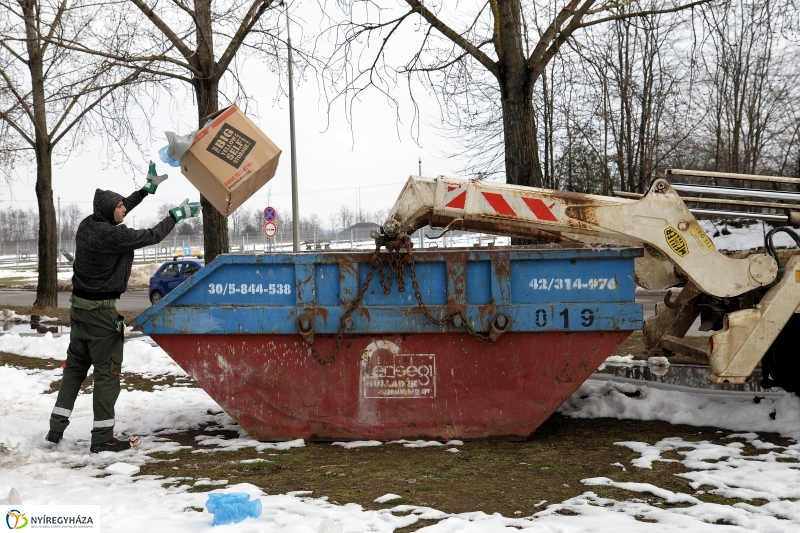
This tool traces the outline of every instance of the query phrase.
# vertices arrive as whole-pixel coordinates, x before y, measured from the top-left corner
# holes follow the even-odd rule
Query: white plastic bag
[[[179,135],[174,132],[169,131],[165,133],[168,141],[168,145],[163,147],[159,150],[159,156],[162,161],[167,164],[174,167],[179,167],[181,159],[191,146],[195,136],[199,130],[196,130],[186,135]]]

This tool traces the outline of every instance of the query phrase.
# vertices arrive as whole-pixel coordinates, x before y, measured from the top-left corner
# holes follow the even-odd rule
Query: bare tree
[[[576,125],[595,152],[596,157],[611,164],[619,187],[626,191],[645,192],[658,167],[681,145],[704,116],[693,107],[696,51],[692,46],[681,46],[681,42],[692,43],[692,25],[675,15],[650,14],[631,19],[616,20],[598,35],[590,35],[579,52],[586,60],[583,64],[588,67],[586,78],[581,88],[582,92],[594,106],[583,105],[592,112],[587,123]],[[642,10],[639,1],[618,8],[623,12],[630,9]]]
[[[91,30],[101,17],[102,10],[86,8],[89,2],[60,0],[1,0],[0,8],[0,118],[19,142],[27,148],[27,158],[36,160],[36,191],[39,214],[38,247],[38,281],[35,308],[57,307],[57,229],[52,184],[52,162],[54,151],[59,144],[78,144],[92,129],[87,118],[113,91],[136,80],[144,68],[120,70],[113,61],[87,61],[59,44],[62,38],[70,41],[91,40]],[[124,44],[110,35],[102,46]]]
[[[304,232],[308,235],[316,233],[321,233],[322,227],[322,222],[320,218],[316,213],[313,213],[307,217],[302,217],[299,223],[300,231]]]
[[[39,224],[39,218],[37,214],[34,210],[29,208],[28,210],[16,209],[11,209],[0,212],[0,240],[10,242],[24,240],[32,240],[36,238]]]
[[[234,211],[229,217],[231,224],[230,231],[232,235],[238,235],[242,234],[245,227],[249,223],[250,214],[248,213],[246,208],[239,208]]]
[[[130,34],[136,37],[138,46],[129,51],[111,54],[96,50],[90,50],[77,41],[72,44],[75,48],[115,60],[147,66],[147,71],[187,84],[192,88],[197,104],[197,127],[203,127],[206,117],[219,110],[220,86],[228,73],[235,93],[246,99],[243,86],[236,73],[237,69],[236,58],[241,50],[258,54],[262,61],[275,66],[278,61],[278,51],[281,45],[276,28],[280,12],[276,9],[285,5],[279,0],[233,0],[215,3],[210,0],[158,2],[151,0],[130,0],[147,21],[136,21],[133,15],[127,14]],[[228,220],[201,195],[203,230],[206,259],[210,261],[229,250]],[[274,12],[274,17],[265,16]]]
[[[251,225],[255,228],[257,232],[262,232],[266,221],[264,217],[262,209],[254,209],[251,215],[250,221]],[[283,221],[279,221],[279,223],[283,223]]]
[[[345,229],[349,227],[353,224],[354,220],[354,213],[352,209],[346,204],[342,204],[339,209],[338,214],[338,218],[341,229]]]
[[[79,224],[86,216],[80,207],[74,204],[69,204],[62,209],[61,214],[60,226],[61,238],[63,240],[67,240],[74,239]]]
[[[161,220],[169,216],[170,209],[175,206],[169,203],[164,203],[159,206],[157,213],[157,220],[153,223],[157,223]],[[170,232],[168,236],[177,234],[179,229],[177,225],[171,232]],[[199,217],[189,219],[189,223],[190,222],[198,221]],[[195,234],[199,234],[197,231]]]
[[[781,124],[786,116],[793,116],[792,104],[800,97],[798,90],[797,47],[788,46],[782,35],[799,9],[796,0],[765,0],[761,2],[734,0],[727,11],[709,11],[705,20],[710,34],[702,55],[708,75],[709,97],[705,104],[709,110],[707,129],[711,137],[708,148],[712,163],[711,170],[750,173],[777,171],[781,163],[771,165],[765,158],[783,133],[792,133],[791,125]]]
[[[388,3],[374,2],[366,4],[352,0],[341,0],[350,19],[335,26],[339,62],[332,61],[327,73],[332,81],[345,84],[339,94],[355,98],[369,86],[387,92],[402,77],[410,82],[416,77],[435,89],[445,104],[444,109],[454,109],[465,123],[471,123],[470,113],[481,98],[494,93],[500,102],[502,111],[502,134],[506,181],[513,184],[539,186],[543,184],[533,98],[535,85],[551,61],[577,30],[602,23],[651,14],[675,12],[707,3],[711,0],[662,2],[663,7],[641,11],[613,12],[618,6],[629,2],[586,0],[567,0],[559,2],[531,2],[523,4],[521,0],[489,0],[470,12],[460,3],[457,8],[434,7],[417,0],[404,0],[408,8],[392,12]],[[401,35],[403,23],[419,23],[422,18],[423,24],[420,41],[410,59],[400,66],[388,55],[389,43],[394,35]],[[373,53],[362,56],[355,43],[368,42],[373,33],[382,36]],[[366,13],[366,21],[358,20],[361,13]],[[362,64],[360,57],[368,57]],[[409,49],[405,38],[404,49]]]

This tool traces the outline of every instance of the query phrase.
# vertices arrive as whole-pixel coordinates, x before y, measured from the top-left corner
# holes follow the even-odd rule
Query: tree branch
[[[57,12],[51,25],[47,36],[44,40],[40,53],[44,58],[49,43],[53,36],[57,27],[60,25],[62,17],[67,8],[67,0],[62,0]]]
[[[0,41],[0,45],[11,53],[12,56],[25,65],[28,66],[28,60],[25,59],[6,43],[6,39],[2,41]],[[9,40],[14,40],[13,38]]]
[[[145,56],[127,56],[96,50],[80,45],[79,43],[73,44],[68,41],[58,41],[58,46],[62,48],[114,60],[119,62],[132,63],[142,62],[151,63],[155,61],[173,64],[180,67],[189,70],[194,76],[202,76],[202,72],[197,69],[188,62],[184,63],[165,54],[174,48],[172,46],[160,54]]]
[[[25,113],[31,121],[34,121],[34,116],[33,112],[27,104],[24,97],[21,95],[19,93],[4,69],[0,69],[0,75],[4,80],[9,90],[14,97],[22,108]]]
[[[420,0],[405,0],[408,5],[412,7],[412,10],[418,12],[429,24],[478,61],[497,78],[500,73],[498,64],[485,53],[479,49],[471,42],[460,34],[452,29],[443,22],[433,13],[425,7]]]
[[[596,0],[587,0],[581,8],[578,7],[580,0],[572,0],[562,8],[542,35],[530,55],[527,61],[529,69],[533,70],[542,60],[554,40],[557,40],[561,32],[561,28],[570,18],[574,18],[579,11],[583,8],[584,13],[590,9]]]
[[[63,122],[68,116],[72,109],[80,100],[84,96],[100,89],[94,88],[91,86],[105,73],[109,70],[109,66],[105,64],[104,68],[99,69],[95,74],[83,83],[83,88],[70,97],[70,101],[64,109],[59,119],[51,130],[51,134],[55,134]],[[57,140],[52,143],[57,145]],[[120,85],[114,85],[115,88]],[[57,137],[60,139],[61,136]]]
[[[225,72],[242,43],[247,36],[266,10],[272,6],[274,0],[254,0],[252,5],[243,19],[240,25],[217,64],[217,72]]]
[[[639,17],[656,14],[665,14],[672,13],[692,8],[712,2],[713,0],[698,0],[693,2],[670,8],[649,10],[619,14],[592,20],[581,24],[577,27],[583,28],[611,21]]]
[[[196,17],[196,13],[183,2],[180,0],[171,0],[175,5],[185,12],[190,15],[190,16],[195,23],[195,25],[197,21]]]
[[[6,112],[0,110],[0,119],[1,119],[20,134],[26,142],[28,142],[32,148],[35,147],[35,140],[28,136],[28,135]]]
[[[192,63],[195,55],[194,51],[190,49],[180,37],[174,33],[170,27],[142,0],[131,0],[141,11],[172,43],[184,57],[188,62]]]
[[[531,63],[532,55],[529,61],[530,73],[531,79],[535,80],[544,70],[551,59],[558,51],[564,43],[580,26],[580,22],[593,4],[595,0],[586,0],[584,4],[572,12],[569,16],[565,17],[562,23],[571,18],[570,22],[564,29],[559,31],[556,27],[556,32],[551,35],[553,41],[549,45],[541,54],[535,63]],[[544,40],[542,38],[536,48],[539,49]]]
[[[466,56],[471,55],[465,51],[463,53],[457,56],[453,59],[444,64],[433,67],[411,68],[401,70],[401,72],[431,72],[442,71],[464,59]],[[481,49],[484,46],[493,42],[493,39],[488,39],[476,46]]]
[[[65,127],[63,131],[52,140],[52,145],[56,144],[76,125],[81,121],[83,117],[87,114],[112,92],[122,86],[129,84],[139,76],[144,67],[143,66],[116,83],[108,86],[108,89],[98,96],[92,103],[87,106]],[[62,115],[62,119],[67,116],[68,111],[67,111]],[[56,132],[56,128],[53,128],[52,132]]]

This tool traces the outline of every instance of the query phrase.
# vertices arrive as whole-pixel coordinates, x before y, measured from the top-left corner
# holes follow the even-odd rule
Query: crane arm
[[[547,235],[558,236],[591,242],[642,244],[651,257],[668,260],[703,293],[719,297],[733,297],[770,284],[776,279],[778,268],[774,259],[766,254],[753,254],[745,258],[731,258],[720,253],[677,193],[665,179],[656,179],[642,199],[634,200],[510,185],[501,183],[444,177],[430,178],[411,176],[383,226],[384,233],[389,236],[412,232],[427,225],[531,238]]]

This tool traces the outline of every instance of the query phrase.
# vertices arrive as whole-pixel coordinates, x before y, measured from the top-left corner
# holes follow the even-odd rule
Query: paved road
[[[147,291],[127,291],[117,303],[117,308],[122,311],[128,311],[141,312],[150,307]],[[29,290],[0,290],[0,305],[32,305],[35,299],[35,291]],[[636,302],[643,304],[643,317],[654,315],[655,303],[663,301],[663,296],[653,295],[636,295]],[[68,308],[70,292],[59,292],[59,307]],[[699,317],[687,334],[691,336],[704,336],[710,333],[697,331],[699,323]]]
[[[117,309],[121,311],[130,311],[141,312],[150,307],[147,291],[127,291],[117,303]],[[5,305],[28,306],[32,305],[35,299],[35,291],[31,290],[0,290],[0,305]],[[58,293],[58,306],[62,308],[70,308],[69,298],[72,292],[64,291]]]

